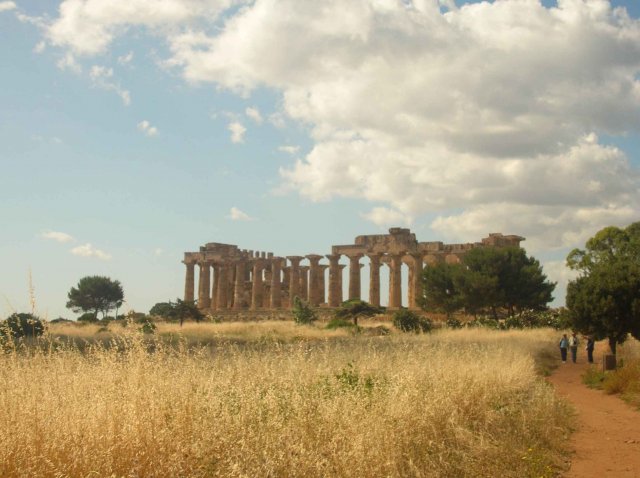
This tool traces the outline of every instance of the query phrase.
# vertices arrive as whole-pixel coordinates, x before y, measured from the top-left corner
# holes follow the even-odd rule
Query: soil
[[[571,436],[569,446],[571,452],[569,469],[563,476],[567,477],[594,478],[640,478],[640,411],[633,408],[615,395],[607,395],[603,391],[590,389],[582,383],[581,375],[588,367],[585,350],[579,350],[577,364],[572,363],[570,357],[567,363],[561,363],[549,378],[559,395],[567,399],[574,407],[577,413],[577,429]],[[602,367],[602,356],[607,347],[597,343],[595,357],[597,367]]]

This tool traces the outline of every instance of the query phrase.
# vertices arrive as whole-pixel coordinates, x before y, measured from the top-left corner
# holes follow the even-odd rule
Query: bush
[[[295,323],[304,325],[305,324],[310,324],[317,320],[317,316],[313,309],[305,302],[304,302],[298,296],[294,297],[294,301],[292,309],[293,318]]]
[[[151,320],[147,318],[143,322],[139,322],[143,325],[139,328],[140,332],[141,332],[145,334],[154,334],[157,328],[154,322]]]
[[[455,329],[459,329],[463,327],[463,323],[459,320],[453,317],[449,317],[448,319],[447,317],[446,323],[445,323],[448,328]]]
[[[39,336],[44,333],[44,324],[42,320],[32,314],[26,313],[14,313],[0,324],[0,335],[8,335],[14,338]]]
[[[357,327],[351,321],[339,318],[333,318],[333,319],[329,321],[326,327],[328,329],[335,330],[333,329],[344,328],[353,328]]]
[[[404,332],[411,332],[418,333],[422,332],[426,333],[430,332],[433,326],[430,320],[420,316],[412,311],[406,309],[402,309],[394,313],[393,320],[394,326]]]

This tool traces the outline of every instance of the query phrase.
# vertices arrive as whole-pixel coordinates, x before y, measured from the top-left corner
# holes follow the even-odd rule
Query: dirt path
[[[588,366],[583,349],[578,355],[578,360],[576,364],[569,362],[560,365],[549,379],[560,395],[568,399],[574,406],[577,412],[577,429],[571,438],[570,446],[573,451],[570,468],[564,477],[597,478],[613,477],[618,478],[640,478],[640,411],[635,410],[616,396],[607,395],[600,391],[587,388],[581,381],[581,375]],[[595,353],[601,359],[603,345]]]

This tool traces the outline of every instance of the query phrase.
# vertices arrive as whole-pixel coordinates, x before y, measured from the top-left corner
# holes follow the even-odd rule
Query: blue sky
[[[337,2],[198,0],[167,0],[161,10],[154,1],[69,0],[50,2],[0,0],[0,217],[4,228],[0,240],[2,313],[29,310],[28,276],[31,272],[38,312],[50,318],[74,316],[65,307],[67,291],[84,275],[105,274],[123,282],[128,308],[146,312],[154,303],[182,295],[184,274],[181,256],[207,242],[223,242],[284,255],[330,252],[330,245],[350,243],[356,235],[380,233],[393,226],[411,227],[421,241],[472,242],[496,231],[528,237],[523,246],[542,261],[549,276],[561,283],[555,304],[564,302],[563,285],[570,276],[562,265],[568,251],[608,224],[624,225],[637,220],[640,107],[640,3],[598,0],[462,2],[428,0]]]

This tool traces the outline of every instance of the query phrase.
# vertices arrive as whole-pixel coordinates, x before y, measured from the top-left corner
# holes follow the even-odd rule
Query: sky
[[[410,227],[420,241],[476,242],[493,231],[524,236],[526,252],[540,260],[549,279],[558,282],[553,305],[563,305],[569,272],[563,264],[568,252],[607,225],[625,226],[640,218],[640,3],[636,0],[497,0],[493,1],[431,0],[161,0],[0,0],[0,316],[33,309],[44,318],[75,317],[65,306],[69,289],[85,275],[106,275],[123,283],[127,309],[146,312],[154,303],[182,297],[184,286],[183,254],[211,241],[283,255],[329,254],[333,244],[350,244],[358,234],[381,234],[393,226]]]

